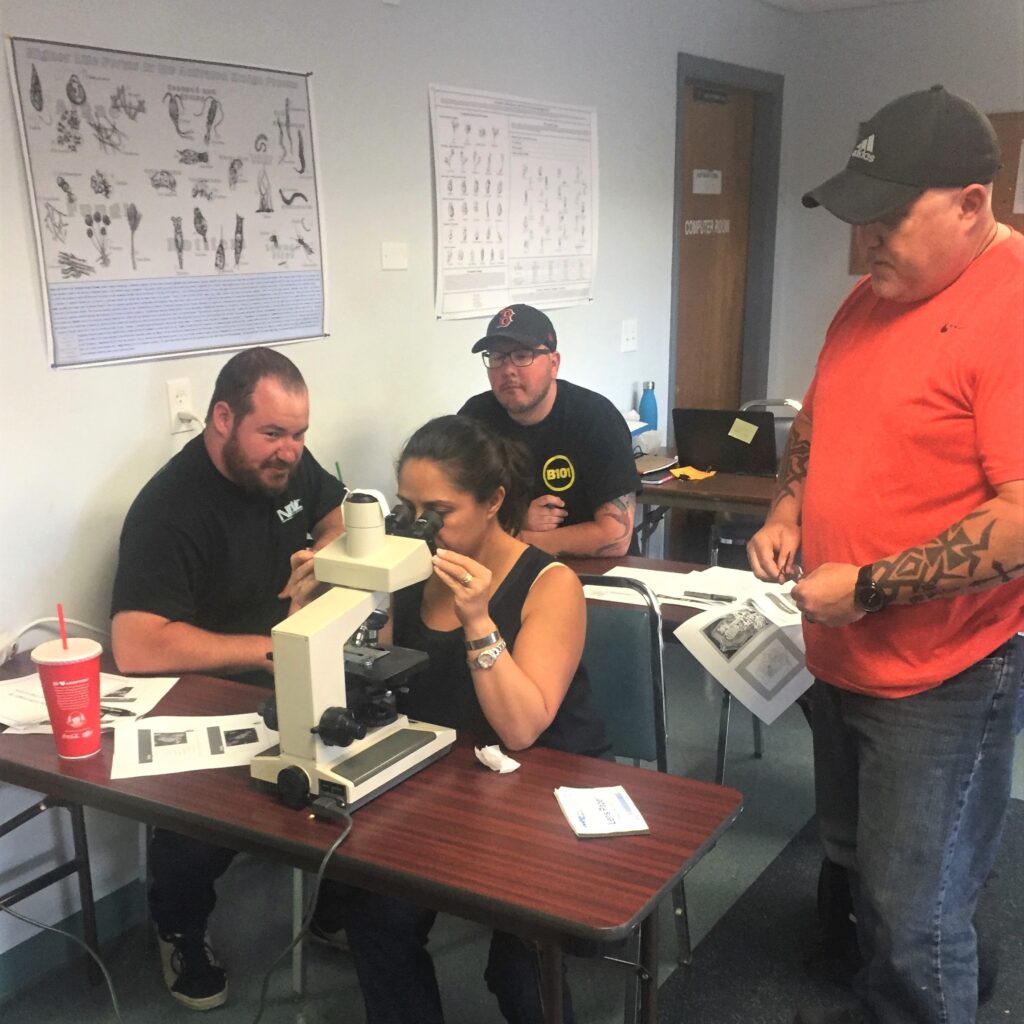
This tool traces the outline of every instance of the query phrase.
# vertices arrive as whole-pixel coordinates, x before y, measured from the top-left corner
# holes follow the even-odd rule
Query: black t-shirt
[[[290,576],[290,554],[309,546],[309,536],[316,523],[342,502],[342,483],[326,472],[306,449],[285,494],[274,497],[248,492],[223,476],[211,462],[202,435],[193,439],[145,485],[128,511],[120,538],[119,559],[113,590],[111,615],[128,610],[144,611],[217,633],[267,635],[288,613],[289,602],[276,597]]]
[[[523,443],[530,452],[534,478],[533,499],[546,493],[555,494],[564,500],[568,514],[563,524],[567,526],[592,521],[598,507],[620,496],[638,492],[639,483],[629,430],[622,416],[604,396],[561,379],[557,383],[557,395],[551,411],[540,423],[524,427],[513,420],[490,391],[471,397],[458,412],[483,422],[497,433]]]
[[[463,630],[440,631],[429,628],[421,621],[423,582],[396,592],[394,604],[394,643],[426,652],[430,659],[426,668],[409,679],[409,692],[401,700],[400,709],[414,719],[454,728],[487,745],[500,742],[479,704],[467,660]],[[593,704],[585,667],[579,666],[553,722],[538,739],[536,745],[599,757],[610,748],[600,715]],[[528,546],[493,594],[487,610],[512,652],[521,626],[522,608],[531,587],[543,568],[556,560],[550,554]]]

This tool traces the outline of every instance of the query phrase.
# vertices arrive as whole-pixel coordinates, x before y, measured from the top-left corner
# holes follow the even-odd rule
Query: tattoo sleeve
[[[771,503],[771,512],[786,498],[793,498],[798,504],[802,503],[803,486],[806,479],[809,459],[811,434],[811,420],[801,411],[793,420],[779,468],[776,492]]]
[[[595,556],[600,557],[617,548],[621,545],[622,540],[631,534],[633,527],[636,502],[635,494],[631,493],[619,497],[600,506],[595,513],[595,521],[599,518],[606,522],[610,520],[616,523],[619,528],[614,536],[596,550]]]
[[[1019,546],[1005,541],[1014,531],[1001,519],[996,510],[986,503],[922,545],[908,549],[891,558],[877,561],[873,575],[878,586],[895,604],[915,604],[960,593],[969,593],[999,585],[1024,574],[1024,567]]]

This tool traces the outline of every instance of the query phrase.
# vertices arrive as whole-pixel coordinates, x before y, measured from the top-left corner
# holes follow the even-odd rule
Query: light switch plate
[[[638,346],[638,324],[636,319],[622,320],[621,329],[621,352],[627,352],[637,351]]]
[[[408,270],[408,244],[403,242],[382,242],[381,247],[381,269],[386,270]]]

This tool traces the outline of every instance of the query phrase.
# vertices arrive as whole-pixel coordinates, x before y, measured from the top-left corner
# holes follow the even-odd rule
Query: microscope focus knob
[[[277,777],[277,790],[280,800],[288,807],[292,809],[302,809],[308,805],[310,793],[309,781],[305,771],[296,765],[292,765],[281,770]]]
[[[272,696],[260,702],[256,710],[268,728],[274,731],[279,731],[279,724],[277,715],[276,698]]]
[[[342,707],[329,707],[322,714],[319,725],[310,731],[317,734],[323,743],[330,746],[346,747],[356,740],[364,739],[366,732],[366,725],[358,721],[349,709]]]

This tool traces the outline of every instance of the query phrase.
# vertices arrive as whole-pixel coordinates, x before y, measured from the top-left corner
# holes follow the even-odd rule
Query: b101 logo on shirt
[[[554,492],[563,492],[571,488],[575,481],[575,469],[569,458],[564,455],[554,455],[545,462],[542,471],[542,480],[548,490]]]

